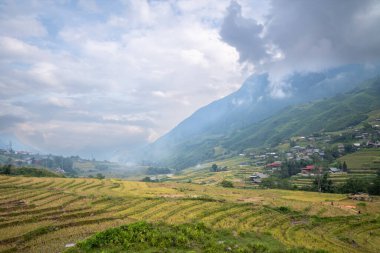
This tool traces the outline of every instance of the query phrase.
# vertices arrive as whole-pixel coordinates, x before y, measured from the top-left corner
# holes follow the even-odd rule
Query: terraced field
[[[373,202],[361,203],[346,199],[345,195],[277,190],[256,190],[228,189],[219,187],[180,183],[153,183],[133,182],[111,179],[102,180],[91,179],[13,177],[0,176],[0,252],[62,252],[67,244],[76,242],[104,229],[140,220],[152,222],[162,221],[172,224],[202,222],[214,229],[228,229],[237,233],[249,231],[271,235],[278,240],[286,247],[303,247],[311,249],[324,249],[330,252],[380,252],[380,198],[375,198]]]
[[[251,165],[252,161],[247,157],[241,156],[238,156],[215,162],[220,168],[227,167],[227,171],[211,172],[210,169],[214,162],[210,163],[206,163],[195,167],[191,167],[180,172],[182,173],[174,176],[166,180],[170,181],[181,182],[186,182],[190,181],[199,184],[216,185],[225,180],[229,180],[233,181],[235,186],[242,187],[253,187],[252,183],[247,183],[247,181],[251,175],[255,172],[262,172],[262,167]]]
[[[329,175],[334,184],[338,184],[343,183],[351,177],[371,180],[375,177],[377,172],[380,168],[380,149],[376,148],[372,148],[370,149],[364,149],[357,152],[340,157],[338,160],[342,162],[346,162],[349,170],[348,173],[338,173]],[[314,179],[313,177],[305,177],[296,175],[292,177],[291,183],[300,187],[305,186],[311,186]]]
[[[371,148],[373,149],[366,149],[347,155],[344,156],[338,159],[342,162],[346,162],[351,173],[362,174],[376,174],[376,172],[380,167],[380,149],[376,148]]]

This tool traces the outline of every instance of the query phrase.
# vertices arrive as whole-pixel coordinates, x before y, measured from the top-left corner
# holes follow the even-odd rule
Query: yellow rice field
[[[217,229],[223,228],[238,232],[251,231],[269,233],[288,247],[304,247],[312,249],[324,249],[330,252],[380,252],[380,199],[376,198],[371,202],[361,203],[349,200],[344,195],[282,190],[259,190],[231,189],[187,183],[155,183],[133,182],[116,179],[57,178],[8,177],[0,175],[0,252],[63,252],[66,244],[75,242],[103,230],[138,220],[146,220],[152,222],[182,223],[197,221]]]

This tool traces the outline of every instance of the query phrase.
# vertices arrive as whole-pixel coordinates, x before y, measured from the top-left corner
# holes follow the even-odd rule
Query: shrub
[[[228,188],[233,188],[234,187],[232,182],[227,180],[223,180],[221,183],[221,186]]]
[[[284,206],[280,206],[280,207],[274,209],[282,213],[289,213],[293,211],[288,207]]]
[[[317,250],[297,249],[287,249],[281,244],[269,235],[260,234],[260,235],[249,232],[242,234],[234,234],[230,231],[224,230],[212,230],[201,223],[197,223],[176,225],[170,225],[163,223],[153,224],[142,221],[134,223],[100,232],[79,243],[74,247],[64,251],[68,253],[81,252],[180,252],[197,252],[220,253],[224,252],[239,253],[252,253],[289,252],[300,253],[323,252]],[[267,238],[264,241],[263,236]],[[280,246],[282,250],[278,251]],[[277,246],[272,245],[277,243]]]

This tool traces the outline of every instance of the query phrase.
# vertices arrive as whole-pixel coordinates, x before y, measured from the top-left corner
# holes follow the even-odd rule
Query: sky
[[[20,147],[46,153],[69,155],[80,155],[88,158],[109,159],[121,152],[127,152],[156,140],[198,109],[237,90],[249,75],[265,72],[269,73],[274,96],[282,92],[283,78],[291,73],[313,71],[353,63],[372,65],[380,60],[380,0],[294,0],[290,1],[276,0],[166,0],[53,0],[1,0],[0,7],[0,148],[11,140]]]

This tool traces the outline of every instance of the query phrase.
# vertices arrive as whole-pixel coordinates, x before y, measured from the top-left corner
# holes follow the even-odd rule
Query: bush
[[[282,213],[289,213],[293,211],[288,207],[284,206],[280,206],[280,207],[274,209]]]
[[[341,185],[339,190],[338,191],[342,193],[353,193],[364,192],[368,192],[368,188],[370,184],[369,184],[368,180],[363,179],[359,178],[350,178],[342,185]]]
[[[153,224],[142,221],[134,223],[100,232],[79,243],[74,247],[64,251],[68,253],[81,252],[180,252],[199,252],[220,253],[224,252],[239,253],[251,253],[290,252],[298,253],[323,252],[314,250],[300,249],[287,249],[279,242],[269,235],[257,234],[250,232],[242,234],[233,234],[232,232],[224,230],[212,230],[201,223],[197,223],[176,225],[170,225],[163,223]]]
[[[233,188],[234,187],[232,182],[227,180],[223,180],[221,183],[221,186],[224,187],[229,188]]]
[[[97,179],[103,179],[106,177],[101,173],[97,173],[96,176]]]

